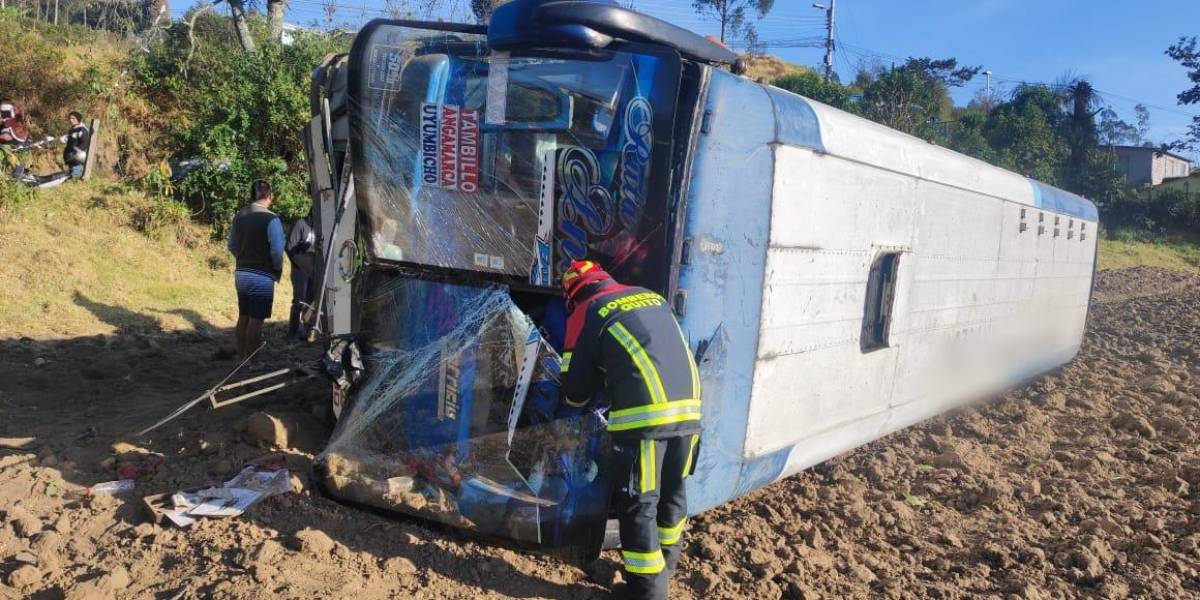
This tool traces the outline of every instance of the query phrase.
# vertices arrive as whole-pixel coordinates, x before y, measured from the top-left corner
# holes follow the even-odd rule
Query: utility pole
[[[986,76],[986,93],[985,106],[987,111],[990,112],[992,99],[992,71],[988,70],[984,71],[984,73]]]
[[[825,47],[826,51],[824,59],[825,75],[826,81],[831,81],[833,77],[833,67],[835,47],[834,34],[836,7],[837,0],[830,0],[828,8],[824,4],[816,3],[812,4],[812,7],[826,11],[826,24],[827,34]]]

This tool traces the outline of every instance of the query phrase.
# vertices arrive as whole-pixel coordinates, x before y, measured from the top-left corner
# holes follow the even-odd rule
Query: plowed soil
[[[1200,339],[1200,277],[1142,268],[1099,274],[1084,348],[1072,364],[998,398],[905,430],[693,519],[672,598],[1200,598]],[[557,561],[480,543],[447,531],[338,504],[314,489],[305,473],[324,435],[320,384],[294,395],[216,410],[203,406],[143,438],[130,435],[222,378],[234,363],[212,358],[228,334],[199,327],[196,331],[89,337],[54,341],[0,340],[0,438],[36,437],[24,449],[0,449],[0,598],[72,598],[466,598],[489,597],[607,598],[619,577],[615,555],[608,553],[587,572]],[[201,521],[189,531],[148,522],[141,496],[221,481],[267,450],[264,441],[284,444],[296,492],[267,499],[239,518]],[[152,466],[129,495],[83,497],[80,490],[132,464]],[[264,433],[251,415],[261,408],[281,417],[287,428]]]

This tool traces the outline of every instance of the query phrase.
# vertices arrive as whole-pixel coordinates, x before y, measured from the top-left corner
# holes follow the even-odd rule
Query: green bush
[[[1200,231],[1200,194],[1171,189],[1148,190],[1140,189],[1112,195],[1097,201],[1101,211],[1103,221],[1111,227],[1113,232],[1122,231],[1124,235],[1131,235],[1135,231],[1157,235]]]
[[[1186,193],[1182,190],[1173,189],[1155,190],[1152,195],[1148,194],[1147,201],[1150,217],[1158,222],[1171,224],[1182,228],[1195,227],[1197,223],[1197,212],[1200,205],[1198,195]]]
[[[244,53],[220,16],[209,13],[196,20],[194,53],[188,58],[192,47],[185,22],[174,24],[160,41],[133,59],[133,73],[146,96],[184,116],[171,124],[169,134],[175,154],[182,158],[204,158],[210,166],[189,174],[175,185],[175,196],[213,224],[215,235],[222,236],[233,214],[249,201],[249,186],[256,179],[268,179],[276,190],[276,211],[288,221],[308,213],[307,172],[299,132],[311,117],[309,96],[311,71],[325,54],[347,49],[325,34],[300,32],[289,47],[262,42],[254,55]],[[255,30],[261,33],[263,23],[254,20]]]
[[[0,178],[0,211],[9,208],[17,206],[30,200],[36,192],[31,188],[17,181],[9,176],[9,171],[6,167],[4,172]]]
[[[279,158],[267,158],[249,161],[235,160],[216,164],[191,172],[175,185],[175,197],[196,209],[200,217],[205,218],[212,223],[214,236],[223,237],[235,213],[250,202],[249,192],[251,183],[257,179],[266,179],[271,183],[275,194],[273,210],[286,220],[290,221],[308,215],[311,200],[307,194],[307,179],[306,174],[289,170],[287,163]]]

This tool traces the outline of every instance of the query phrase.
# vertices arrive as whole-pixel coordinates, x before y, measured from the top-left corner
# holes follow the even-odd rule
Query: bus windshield
[[[489,52],[482,35],[423,31],[390,24],[372,30],[352,59],[352,148],[357,198],[367,253],[377,261],[422,267],[488,273],[535,286],[550,287],[571,259],[598,259],[625,281],[659,288],[668,265],[668,211],[670,145],[680,69],[678,53],[657,48],[631,46],[601,51],[536,50],[508,53]]]

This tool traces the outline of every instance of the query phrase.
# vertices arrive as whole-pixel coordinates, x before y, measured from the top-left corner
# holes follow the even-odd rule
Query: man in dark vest
[[[251,204],[242,210],[235,216],[229,232],[228,247],[236,259],[235,284],[238,299],[239,315],[236,331],[236,340],[239,356],[245,358],[261,345],[263,321],[271,315],[275,283],[281,278],[285,245],[283,228],[280,218],[269,210],[274,198],[270,183],[259,179],[251,185]]]
[[[701,424],[700,382],[694,358],[667,302],[659,294],[643,288],[620,285],[594,262],[574,261],[563,276],[568,315],[560,381],[568,404],[583,408],[597,392],[603,391],[611,403],[607,428],[612,437],[612,455],[606,466],[616,488],[614,503],[620,527],[621,552],[627,580],[627,597],[637,599],[666,599],[669,578],[678,561],[687,512],[684,480],[694,471]]]

